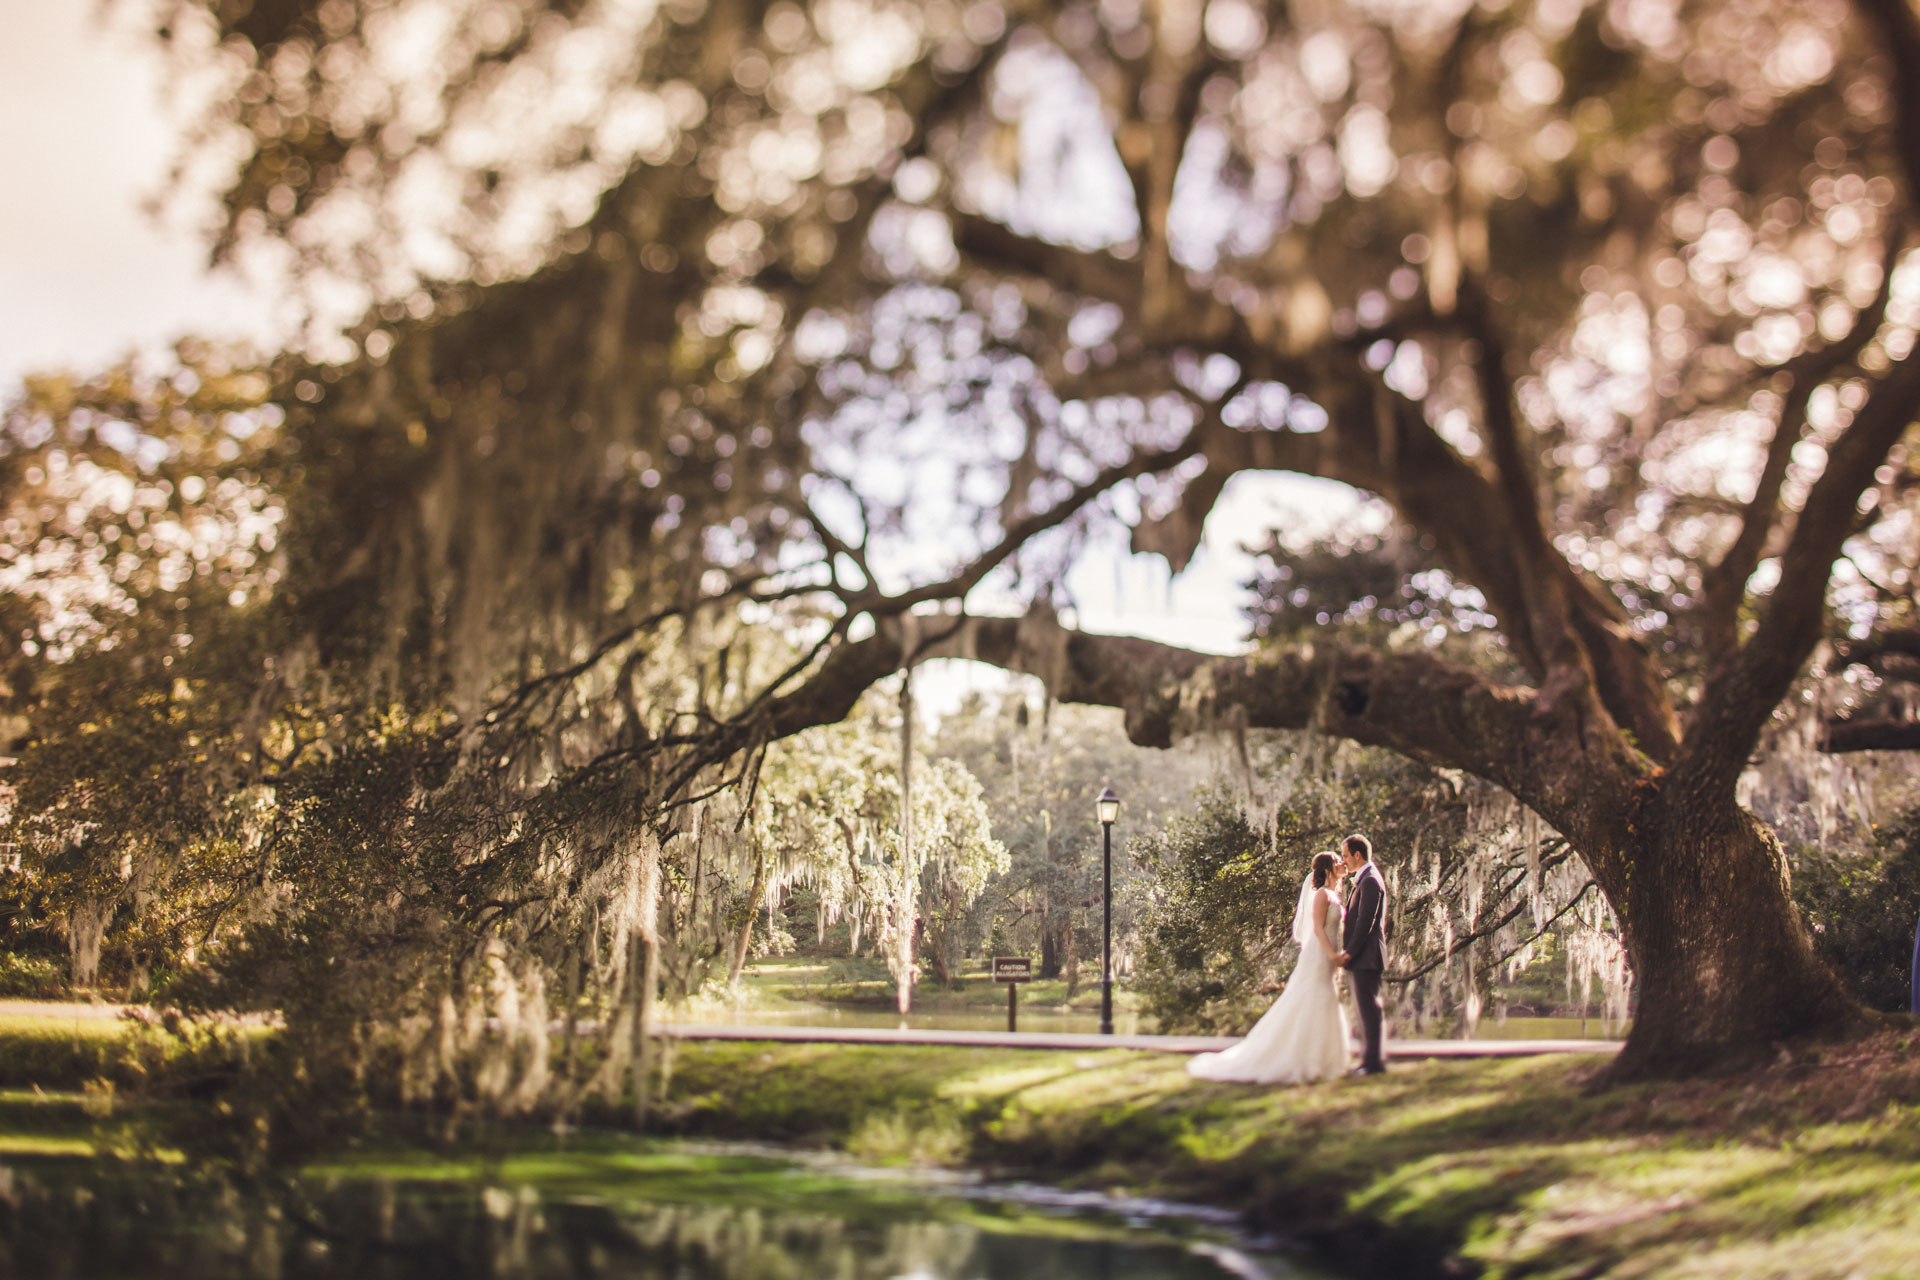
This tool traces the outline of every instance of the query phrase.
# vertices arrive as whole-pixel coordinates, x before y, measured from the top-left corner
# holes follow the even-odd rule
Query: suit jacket
[[[1386,895],[1384,883],[1374,865],[1368,862],[1357,875],[1348,901],[1341,949],[1349,954],[1348,970],[1380,971],[1385,968],[1385,937]]]

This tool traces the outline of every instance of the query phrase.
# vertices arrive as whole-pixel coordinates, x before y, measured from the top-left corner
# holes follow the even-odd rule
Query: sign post
[[[1007,984],[1007,1030],[1011,1033],[1017,1032],[1017,989],[1019,983],[1032,980],[1032,960],[1028,957],[993,957],[991,961],[991,980]]]

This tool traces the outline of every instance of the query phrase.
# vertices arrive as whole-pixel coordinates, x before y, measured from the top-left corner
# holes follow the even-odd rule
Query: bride
[[[1200,1054],[1189,1061],[1188,1072],[1196,1078],[1261,1083],[1300,1083],[1344,1074],[1349,1060],[1347,1017],[1336,988],[1336,964],[1344,914],[1337,887],[1346,870],[1334,852],[1316,853],[1309,879],[1303,884],[1293,923],[1292,937],[1303,951],[1283,992],[1242,1041],[1221,1052]]]

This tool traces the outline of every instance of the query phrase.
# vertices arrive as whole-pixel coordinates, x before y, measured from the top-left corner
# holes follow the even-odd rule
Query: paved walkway
[[[663,1023],[658,1026],[659,1034],[689,1040],[728,1040],[773,1042],[908,1045],[1049,1050],[1092,1050],[1123,1049],[1188,1054],[1221,1050],[1237,1042],[1237,1037],[1134,1034],[1105,1036],[1091,1033],[1024,1032],[797,1026],[783,1025],[727,1026]],[[1512,1057],[1572,1053],[1616,1053],[1622,1045],[1619,1041],[1574,1039],[1440,1040],[1389,1038],[1385,1055],[1391,1060]],[[0,1000],[0,1016],[31,1016],[57,1020],[93,1021],[119,1018],[129,1006],[107,1003]],[[555,1021],[555,1032],[564,1025]]]
[[[918,1045],[1055,1050],[1129,1049],[1188,1054],[1220,1050],[1237,1042],[1238,1037],[1147,1035],[1102,1035],[1086,1033],[1018,1032],[779,1026],[717,1026],[669,1023],[658,1026],[659,1034],[687,1040],[726,1040],[767,1042]],[[1622,1045],[1619,1041],[1566,1039],[1441,1040],[1389,1038],[1385,1049],[1388,1060],[1493,1058],[1572,1053],[1616,1053]]]
[[[0,1016],[21,1016],[53,1019],[90,1020],[118,1019],[128,1007],[122,1004],[70,1001],[0,1000]]]

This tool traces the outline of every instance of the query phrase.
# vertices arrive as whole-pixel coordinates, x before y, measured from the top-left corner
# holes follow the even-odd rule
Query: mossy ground
[[[1241,1206],[1267,1227],[1317,1236],[1356,1267],[1382,1274],[1438,1273],[1444,1261],[1491,1276],[1596,1277],[1920,1276],[1920,1037],[1893,1034],[1724,1079],[1597,1088],[1592,1059],[1550,1058],[1408,1064],[1384,1077],[1286,1089],[1191,1083],[1175,1056],[697,1043],[678,1050],[667,1096],[682,1131],[829,1143],[870,1159],[926,1157],[991,1164],[1055,1180]]]

